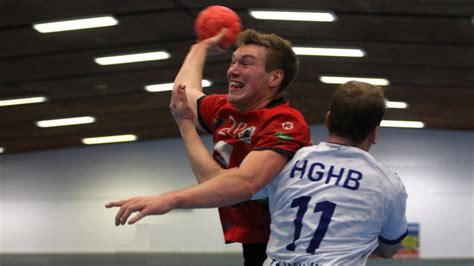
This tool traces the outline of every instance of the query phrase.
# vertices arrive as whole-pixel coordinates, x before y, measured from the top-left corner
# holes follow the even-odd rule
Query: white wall
[[[165,216],[147,218],[136,226],[114,227],[115,210],[105,209],[104,206],[108,201],[127,198],[132,196],[156,194],[196,184],[184,153],[184,148],[179,138],[161,141],[151,141],[22,154],[0,156],[0,252],[93,252],[148,251],[152,250],[167,251],[224,251],[239,250],[237,245],[224,245],[216,210],[183,210],[175,211]]]
[[[135,226],[113,226],[115,210],[104,209],[104,204],[109,201],[139,195],[157,194],[195,184],[184,151],[184,147],[179,139],[160,140],[20,154],[3,154],[0,158],[0,253],[19,252],[126,252],[130,251],[217,252],[232,252],[241,250],[238,244],[224,245],[217,213],[215,209],[184,210],[174,211],[164,216],[146,218]],[[474,257],[474,225],[473,132],[422,130],[408,130],[383,128],[380,133],[379,142],[372,150],[375,157],[399,173],[406,185],[409,196],[408,205],[408,221],[420,223],[421,257],[426,258],[459,258]],[[315,144],[325,137],[325,130],[320,126],[312,126],[313,140]],[[205,137],[206,142],[210,147],[210,137]]]
[[[405,183],[409,197],[408,201],[407,218],[412,222],[418,222],[420,226],[420,252],[422,257],[433,258],[441,258],[452,257],[457,258],[474,257],[474,144],[474,132],[437,131],[433,130],[390,130],[382,129],[379,144],[373,150],[374,156],[397,172]]]

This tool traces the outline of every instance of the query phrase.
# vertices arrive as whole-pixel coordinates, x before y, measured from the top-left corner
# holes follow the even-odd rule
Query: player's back
[[[301,148],[279,175],[265,188],[270,200],[270,210],[272,214],[271,235],[267,250],[268,258],[265,265],[296,265],[364,265],[368,257],[377,246],[378,238],[388,221],[392,205],[406,196],[403,184],[396,174],[391,172],[378,163],[366,152],[357,148],[323,142],[316,146]]]

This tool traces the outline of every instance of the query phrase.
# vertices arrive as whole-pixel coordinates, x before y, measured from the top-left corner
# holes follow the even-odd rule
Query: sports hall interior
[[[275,1],[105,0],[62,1],[58,0],[0,1],[0,103],[19,98],[39,98],[44,101],[28,104],[0,106],[0,266],[61,265],[137,265],[241,265],[241,247],[236,244],[224,244],[217,209],[176,210],[162,216],[147,217],[136,225],[115,227],[114,222],[115,210],[103,207],[107,202],[139,195],[154,195],[196,184],[179,132],[169,111],[170,90],[158,91],[152,85],[172,83],[189,48],[196,40],[194,21],[200,10],[211,5],[223,5],[233,9],[241,18],[243,27],[277,34],[290,40],[294,47],[344,48],[361,50],[361,56],[300,55],[300,71],[295,80],[283,95],[292,105],[301,111],[310,125],[313,144],[325,141],[327,134],[323,123],[332,93],[339,84],[327,82],[326,77],[372,78],[373,82],[381,82],[387,99],[395,105],[387,109],[385,120],[413,122],[409,128],[388,123],[380,128],[377,144],[371,150],[373,156],[399,174],[408,191],[407,216],[412,231],[403,253],[391,260],[369,259],[368,265],[474,265],[474,2],[470,0],[443,1],[431,0],[394,1],[377,0],[327,1],[321,0]],[[227,83],[225,74],[232,54],[231,49],[224,54],[210,57],[204,70],[204,93],[226,93]],[[118,23],[105,27],[61,32],[41,33],[33,25],[69,19],[91,18],[96,16],[112,16]],[[252,12],[262,10],[330,12],[335,18],[330,22],[273,20],[257,19]],[[167,52],[168,59],[100,66],[96,58],[153,51]],[[72,126],[43,127],[37,122],[68,117],[92,117],[92,122]],[[97,145],[86,145],[83,139],[113,135],[135,136],[132,141]],[[202,134],[205,145],[212,149],[212,136]]]

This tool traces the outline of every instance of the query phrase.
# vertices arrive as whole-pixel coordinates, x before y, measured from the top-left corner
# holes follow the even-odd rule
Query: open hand
[[[124,200],[110,202],[106,204],[106,208],[116,207],[120,207],[120,208],[115,217],[115,224],[116,226],[125,224],[132,213],[137,212],[139,213],[129,220],[128,224],[133,224],[140,220],[148,215],[155,215],[164,214],[168,212],[172,209],[172,205],[165,195],[156,196],[136,197]]]
[[[172,115],[179,127],[182,122],[187,121],[192,124],[194,121],[195,115],[190,105],[187,97],[185,85],[179,84],[173,88],[170,104],[169,107]]]

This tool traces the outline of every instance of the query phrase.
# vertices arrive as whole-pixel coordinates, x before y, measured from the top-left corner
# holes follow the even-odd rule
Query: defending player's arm
[[[206,58],[209,52],[223,52],[223,50],[219,48],[218,43],[224,36],[227,31],[224,30],[215,36],[201,41],[193,45],[187,55],[174,81],[175,87],[180,84],[185,86],[189,89],[187,95],[193,111],[196,115],[196,102],[198,98],[204,95],[202,87],[202,76]],[[200,127],[198,121],[195,119],[194,123],[199,129]]]
[[[239,168],[225,173],[204,183],[197,185],[193,187],[156,196],[131,198],[127,200],[117,201],[108,203],[105,207],[120,207],[115,219],[116,225],[124,225],[132,213],[139,212],[127,223],[132,224],[149,215],[153,215],[164,214],[173,209],[204,208],[226,206],[242,202],[248,199],[273,179],[284,166],[288,160],[285,156],[270,150],[254,151],[248,154]]]
[[[187,95],[187,91],[185,86],[181,84],[175,84],[175,88],[173,90],[170,105],[170,110],[178,126],[185,145],[186,152],[188,157],[194,174],[199,183],[204,182],[229,170],[223,168],[214,160],[204,144],[203,143],[194,125],[195,115],[189,102]]]

